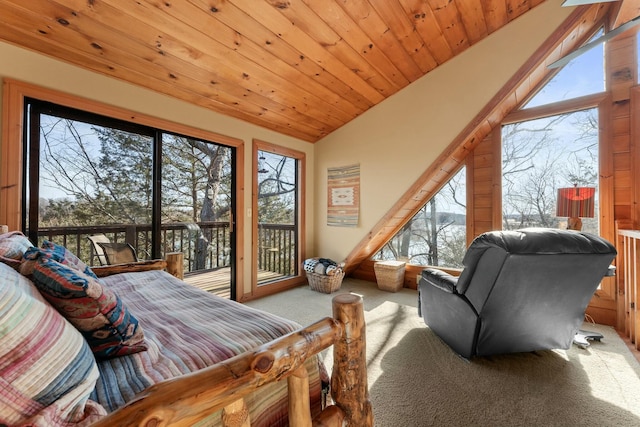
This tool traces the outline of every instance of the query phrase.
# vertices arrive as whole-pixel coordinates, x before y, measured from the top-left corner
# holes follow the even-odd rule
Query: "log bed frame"
[[[287,379],[289,402],[289,422],[292,427],[323,426],[373,427],[373,414],[368,391],[366,363],[366,344],[363,302],[361,297],[353,294],[339,294],[332,299],[333,317],[327,317],[257,348],[198,371],[155,384],[139,394],[136,398],[92,425],[96,427],[126,426],[190,426],[214,412],[222,408],[222,422],[225,427],[250,427],[249,414],[243,398],[267,383]],[[308,374],[304,366],[304,361],[332,345],[334,358],[331,380],[331,395],[335,403],[328,406],[312,421],[310,411]],[[167,259],[91,268],[99,277],[126,272],[165,269],[181,278],[180,257],[168,257]]]

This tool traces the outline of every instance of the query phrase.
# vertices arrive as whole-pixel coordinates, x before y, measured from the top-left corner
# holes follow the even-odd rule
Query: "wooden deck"
[[[230,292],[231,270],[228,266],[220,269],[198,273],[186,273],[184,277],[184,281],[189,284],[227,299],[230,298]],[[283,276],[281,274],[268,271],[258,271],[258,283],[261,283],[273,280]]]

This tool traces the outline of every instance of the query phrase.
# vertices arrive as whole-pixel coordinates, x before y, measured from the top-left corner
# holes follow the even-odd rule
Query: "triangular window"
[[[552,103],[591,94],[603,92],[605,88],[604,65],[604,42],[579,56],[560,69],[558,73],[521,108],[529,108]],[[603,35],[603,31],[599,30],[590,41],[594,40]]]

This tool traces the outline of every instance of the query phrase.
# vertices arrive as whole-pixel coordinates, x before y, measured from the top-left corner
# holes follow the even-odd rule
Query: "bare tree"
[[[379,259],[406,259],[415,264],[424,265],[436,265],[461,266],[462,259],[466,245],[464,217],[466,193],[464,189],[465,173],[458,173],[414,215],[412,219],[388,242],[375,257]]]
[[[533,226],[546,227],[558,227],[558,222],[555,213],[557,188],[572,185],[586,185],[593,186],[597,184],[597,123],[596,110],[592,109],[526,122],[520,122],[503,127],[503,229],[514,229]]]

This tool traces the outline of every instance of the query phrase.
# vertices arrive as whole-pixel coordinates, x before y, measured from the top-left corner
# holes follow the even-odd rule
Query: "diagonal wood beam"
[[[347,256],[345,263],[345,273],[352,274],[361,263],[372,256],[405,225],[426,202],[462,167],[467,156],[504,118],[510,111],[521,105],[555,74],[558,70],[548,70],[546,66],[582,44],[592,36],[603,23],[610,8],[608,3],[578,7],[571,14],[519,69],[514,75],[425,171]]]
[[[612,5],[610,13],[609,26],[611,30],[612,30],[633,19],[640,16],[640,3],[636,0],[623,0]]]

